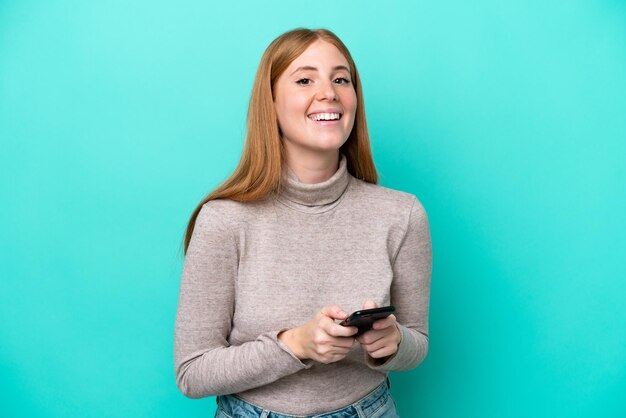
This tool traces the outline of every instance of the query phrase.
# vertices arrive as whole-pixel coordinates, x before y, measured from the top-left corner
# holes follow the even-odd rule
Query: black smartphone
[[[371,329],[374,322],[380,319],[385,318],[396,311],[394,306],[379,307],[381,308],[366,309],[353,312],[349,317],[342,321],[341,321],[339,325],[346,326],[355,326],[358,328],[358,332],[353,336],[357,336]]]

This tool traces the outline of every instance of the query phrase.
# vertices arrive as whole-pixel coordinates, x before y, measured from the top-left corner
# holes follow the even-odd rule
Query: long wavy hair
[[[355,177],[369,183],[377,184],[378,177],[372,156],[359,74],[349,51],[342,41],[332,31],[325,29],[317,29],[297,28],[284,33],[272,41],[263,54],[256,75],[249,103],[247,115],[247,128],[244,149],[239,163],[232,175],[213,191],[203,198],[194,210],[189,220],[183,242],[185,256],[194,230],[196,219],[203,205],[212,199],[230,199],[242,202],[260,200],[273,193],[278,193],[281,187],[283,168],[286,163],[284,150],[274,105],[275,83],[292,62],[314,42],[319,39],[329,42],[339,49],[348,62],[357,100],[357,106],[353,128],[346,142],[341,146],[340,151],[346,156],[348,172]]]

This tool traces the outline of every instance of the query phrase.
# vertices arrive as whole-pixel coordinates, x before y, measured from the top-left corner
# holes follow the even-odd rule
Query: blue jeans
[[[240,418],[244,417],[277,418],[291,418],[295,417],[318,418],[398,418],[395,401],[389,392],[387,382],[384,382],[367,395],[348,406],[338,410],[308,416],[300,415],[287,415],[265,409],[249,403],[233,395],[217,396],[218,407],[214,418]]]

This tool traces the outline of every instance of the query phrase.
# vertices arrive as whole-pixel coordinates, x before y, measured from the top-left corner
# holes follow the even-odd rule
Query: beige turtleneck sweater
[[[416,368],[426,356],[428,345],[428,317],[432,255],[430,233],[426,211],[414,195],[360,181],[348,173],[345,155],[341,154],[339,169],[330,179],[318,184],[303,184],[289,168],[284,187],[278,197],[245,203],[225,199],[208,201],[199,213],[183,265],[175,330],[175,372],[177,385],[184,395],[193,398],[231,394],[264,408],[289,414],[311,414],[338,409],[356,401],[384,381],[388,372]],[[302,325],[325,305],[337,305],[349,313],[360,309],[365,300],[373,300],[380,306],[394,304],[402,337],[398,351],[383,364],[377,366],[357,342],[343,360],[329,364],[299,359],[276,336],[281,331]]]

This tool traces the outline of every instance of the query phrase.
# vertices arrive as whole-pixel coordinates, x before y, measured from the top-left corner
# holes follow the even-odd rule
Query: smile
[[[343,114],[339,113],[315,113],[317,114],[312,114],[308,116],[311,119],[315,121],[333,121],[340,120]]]

